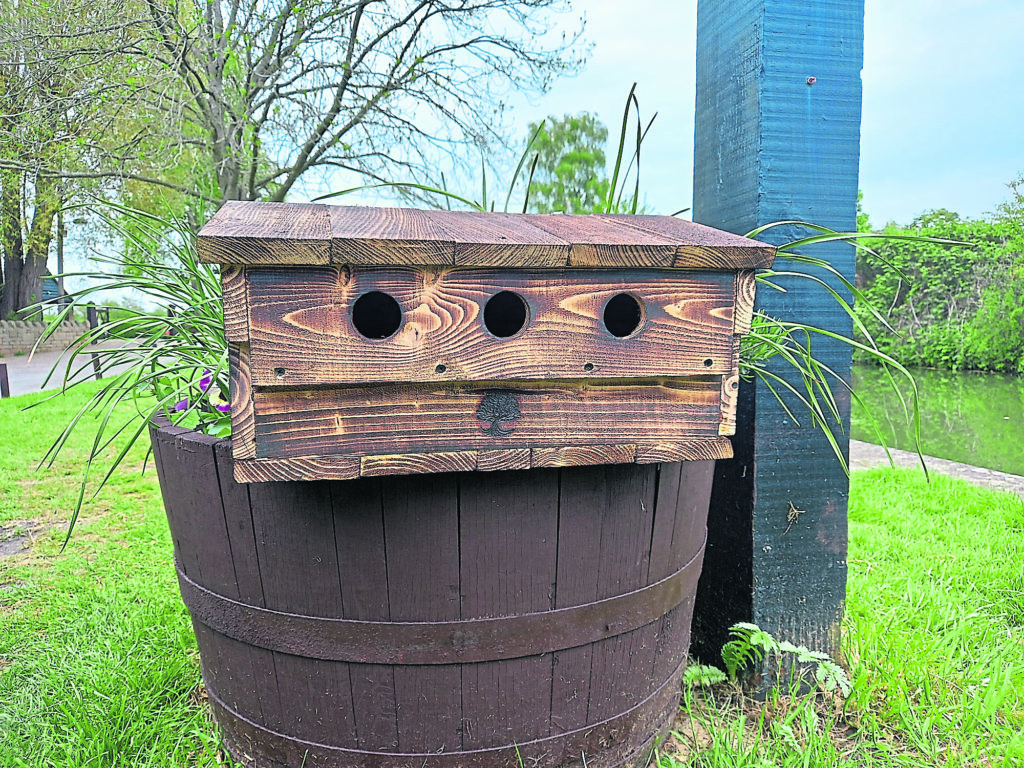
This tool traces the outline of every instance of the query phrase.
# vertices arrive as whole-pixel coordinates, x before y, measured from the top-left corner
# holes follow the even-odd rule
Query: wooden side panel
[[[499,450],[482,450],[477,453],[477,470],[482,471],[513,470],[529,469],[531,465],[531,449],[526,448],[522,449]]]
[[[636,445],[603,445],[601,446],[583,446],[544,448],[536,448],[532,450],[531,462],[533,467],[561,467],[604,464],[627,463],[634,463],[636,455]]]
[[[344,613],[347,619],[369,621],[389,621],[390,617],[381,484],[377,479],[331,483],[331,496],[335,519],[335,539],[338,555]],[[398,747],[398,725],[394,670],[390,665],[349,664],[358,748],[369,751],[395,751]]]
[[[731,273],[640,270],[604,271],[353,269],[254,269],[249,277],[253,379],[255,386],[289,386],[379,382],[399,383],[483,380],[681,376],[731,373],[734,287]],[[399,329],[389,339],[365,339],[354,326],[352,307],[358,298],[376,290],[394,297],[403,311]],[[517,292],[527,307],[526,327],[511,337],[499,338],[486,331],[483,312],[488,299],[503,291]],[[642,322],[638,331],[624,338],[615,337],[604,325],[605,305],[615,296],[624,292],[642,303]]]
[[[236,459],[255,459],[256,453],[254,410],[250,366],[250,349],[247,343],[229,343],[228,347],[232,434],[233,452]]]
[[[587,387],[547,384],[534,390],[527,386],[513,390],[519,418],[509,408],[506,421],[499,412],[489,413],[483,421],[478,415],[486,397],[494,391],[455,387],[379,387],[362,389],[256,393],[256,426],[258,453],[261,457],[294,457],[354,453],[411,453],[606,444],[611,438],[631,444],[718,436],[721,408],[721,379],[670,382],[660,386],[615,386]]]
[[[456,266],[500,266],[520,268],[564,267],[568,264],[569,244],[557,237],[524,221],[522,217],[510,214],[439,210],[427,212],[428,217],[442,228],[454,240],[454,258]]]
[[[352,265],[375,264],[453,265],[455,245],[449,234],[430,218],[426,211],[412,209],[330,206],[329,210],[332,229],[331,263]]]
[[[325,205],[229,201],[216,213],[198,235],[199,260],[209,263],[236,264],[329,264],[330,228],[329,210]]]
[[[725,436],[733,435],[736,431],[736,415],[739,386],[739,375],[722,377],[722,420],[719,429],[719,434]]]
[[[755,272],[751,270],[744,270],[736,273],[735,282],[735,294],[734,317],[735,322],[734,331],[735,335],[745,335],[751,331],[756,288]]]
[[[458,492],[455,475],[437,475],[428,485],[419,477],[390,479],[382,484],[389,602],[391,621],[450,621],[460,619],[459,532]],[[428,667],[397,667],[394,672],[398,725],[398,742],[400,752],[458,751],[462,744],[461,670],[459,665],[440,665]]]
[[[465,475],[460,478],[460,539],[462,619],[468,619],[536,613],[552,610],[556,575],[558,511],[558,474],[553,470],[532,472],[527,483],[521,473],[503,473],[496,475]],[[463,667],[464,749],[479,749],[548,737],[550,730],[550,690],[553,658],[550,653],[538,656],[468,665]]]
[[[311,483],[276,483],[253,485],[249,488],[260,573],[267,608],[300,615],[339,618],[344,615],[330,489],[327,482]],[[285,732],[313,742],[330,743],[339,739],[352,743],[355,739],[355,726],[348,664],[273,652]]]
[[[248,296],[245,266],[225,265],[221,270],[221,278],[224,322],[226,337],[229,342],[242,343],[248,343],[249,339],[248,306]]]
[[[361,457],[360,474],[366,477],[385,475],[395,475],[463,471],[471,471],[476,469],[476,459],[477,455],[475,451],[454,452],[377,455]]]
[[[323,480],[344,480],[360,477],[360,456],[311,456],[296,458],[274,459],[252,459],[236,461],[234,467],[234,478],[238,483],[245,483],[276,481]]]
[[[732,444],[725,436],[710,440],[698,440],[674,443],[661,443],[638,445],[636,453],[636,463],[695,461],[717,459],[726,459],[732,457]]]

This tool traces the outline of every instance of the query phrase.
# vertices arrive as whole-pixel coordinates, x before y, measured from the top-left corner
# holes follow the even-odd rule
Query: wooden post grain
[[[845,231],[855,230],[860,118],[864,0],[812,4],[791,0],[701,0],[698,5],[697,86],[693,220],[739,234],[778,220],[803,220]],[[693,628],[696,654],[714,661],[732,622],[752,620],[779,638],[834,654],[838,652],[846,579],[848,480],[823,435],[805,419],[796,426],[765,386],[745,384],[739,392],[734,462],[719,462],[710,513],[708,548]],[[774,316],[850,335],[851,322],[824,292],[799,279],[786,282],[787,293],[759,291],[756,307]],[[844,345],[815,339],[815,355],[848,381],[851,355]],[[846,244],[816,246],[808,253],[828,260],[852,281],[855,251]],[[849,396],[839,388],[844,433],[837,436],[848,453]],[[800,235],[795,229],[774,229],[758,237],[777,245]],[[798,269],[780,258],[777,269]],[[789,377],[782,365],[772,370]],[[790,509],[801,510],[793,521]]]

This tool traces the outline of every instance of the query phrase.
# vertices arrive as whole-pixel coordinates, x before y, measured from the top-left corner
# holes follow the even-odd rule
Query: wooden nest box
[[[735,425],[739,337],[751,328],[755,269],[772,264],[773,247],[668,216],[533,215],[262,203],[227,203],[198,235],[201,260],[222,264],[225,326],[230,349],[233,446],[237,481],[344,479],[376,475],[727,458]]]

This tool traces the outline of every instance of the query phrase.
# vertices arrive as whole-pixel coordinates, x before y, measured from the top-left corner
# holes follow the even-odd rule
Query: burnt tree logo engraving
[[[476,418],[482,422],[487,422],[488,426],[480,428],[484,434],[494,437],[505,437],[511,435],[514,430],[514,422],[520,419],[522,415],[517,398],[511,392],[493,391],[485,394],[476,411]]]

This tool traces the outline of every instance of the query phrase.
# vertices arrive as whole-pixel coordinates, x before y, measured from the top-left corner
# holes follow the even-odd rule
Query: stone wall
[[[31,321],[0,321],[0,355],[8,355],[20,352],[29,352],[47,327],[47,323]],[[65,322],[44,344],[40,345],[40,349],[45,350],[63,349],[89,330],[88,322]]]

